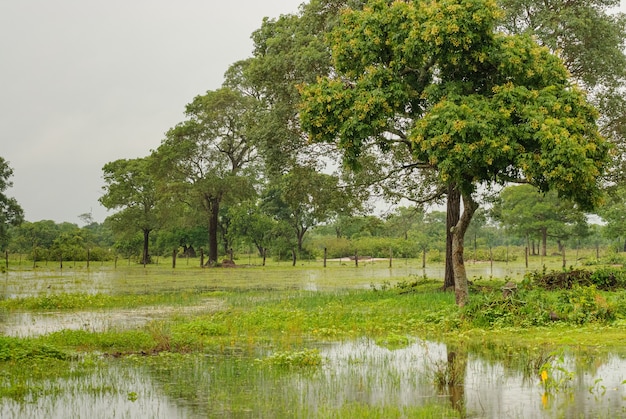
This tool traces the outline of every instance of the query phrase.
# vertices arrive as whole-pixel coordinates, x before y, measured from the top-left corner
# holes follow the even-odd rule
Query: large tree
[[[99,198],[100,203],[108,209],[115,209],[120,210],[108,218],[115,233],[127,236],[133,235],[138,231],[142,231],[143,241],[141,263],[146,264],[150,262],[149,245],[149,234],[159,226],[159,218],[157,212],[157,206],[158,202],[156,181],[150,169],[151,162],[150,157],[133,159],[121,159],[105,164],[103,168],[103,175],[105,183],[103,187],[104,195]]]
[[[626,180],[626,113],[626,56],[625,52],[626,28],[626,14],[617,13],[615,8],[620,5],[620,0],[579,0],[575,1],[563,0],[498,0],[505,12],[502,22],[504,29],[513,33],[531,33],[537,40],[562,58],[571,75],[589,94],[589,99],[600,111],[599,124],[603,135],[617,145],[618,152],[613,159],[614,169],[610,171],[613,181],[622,182]]]
[[[20,224],[24,218],[24,214],[22,209],[15,198],[10,197],[5,194],[5,191],[12,186],[12,181],[9,179],[13,176],[13,171],[9,164],[4,158],[0,157],[0,249],[4,249],[8,242],[8,234],[9,226],[15,226]]]
[[[581,90],[571,83],[563,63],[546,48],[539,46],[530,36],[505,34],[495,31],[502,13],[492,0],[448,0],[444,1],[400,2],[372,1],[361,11],[346,11],[330,38],[336,74],[303,88],[302,123],[313,141],[334,142],[342,149],[345,163],[357,167],[360,155],[375,144],[385,151],[392,143],[403,143],[412,150],[416,165],[435,174],[440,182],[459,191],[463,202],[463,213],[452,230],[452,246],[456,301],[462,307],[468,300],[467,278],[463,260],[463,238],[478,204],[474,196],[479,186],[514,181],[529,182],[544,191],[551,189],[571,197],[586,209],[595,205],[600,197],[598,180],[608,159],[608,145],[600,135],[596,125],[597,114]]]
[[[254,186],[258,179],[259,156],[256,145],[259,111],[257,99],[230,88],[221,88],[196,97],[185,109],[188,119],[169,130],[164,141],[153,155],[157,162],[158,173],[163,181],[163,192],[177,197],[205,215],[208,235],[208,264],[216,263],[218,258],[218,235],[220,206],[225,201],[235,201],[249,198],[255,194]]]

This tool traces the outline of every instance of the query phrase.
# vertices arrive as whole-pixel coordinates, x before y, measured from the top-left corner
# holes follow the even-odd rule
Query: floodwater
[[[202,304],[180,307],[144,307],[133,309],[116,309],[92,311],[47,311],[42,313],[24,312],[16,312],[0,314],[0,333],[8,336],[25,337],[42,335],[62,330],[83,330],[91,332],[102,332],[112,329],[119,330],[139,328],[152,321],[165,319],[173,314],[182,315],[197,313],[205,313],[217,310],[223,307],[223,302],[217,299],[206,299]]]
[[[330,344],[319,347],[324,361],[323,366],[311,371],[298,369],[276,370],[262,366],[253,359],[233,356],[188,356],[180,358],[113,360],[102,370],[84,378],[61,381],[55,384],[66,390],[62,394],[42,397],[27,404],[4,399],[0,404],[0,417],[35,417],[58,418],[72,417],[113,418],[276,417],[326,417],[346,405],[413,407],[437,404],[455,408],[463,418],[521,418],[585,417],[617,418],[626,416],[626,360],[613,355],[590,363],[567,354],[560,359],[551,360],[555,369],[571,378],[559,388],[546,394],[539,377],[527,377],[521,372],[473,353],[464,354],[463,383],[454,387],[439,388],[434,383],[434,373],[448,365],[449,351],[445,344],[416,339],[403,349],[389,349],[367,339]]]
[[[115,359],[106,358],[94,373],[83,377],[38,383],[43,388],[59,388],[35,399],[18,402],[8,398],[0,399],[0,417],[64,418],[70,417],[113,418],[278,417],[329,417],[347,405],[414,407],[435,404],[455,409],[460,416],[474,418],[531,418],[626,417],[626,358],[616,352],[597,358],[566,352],[549,356],[551,386],[547,387],[535,371],[529,374],[522,366],[504,362],[488,353],[456,347],[412,337],[404,347],[386,347],[369,339],[323,344],[310,342],[319,349],[324,361],[320,368],[275,370],[255,361],[272,353],[259,353],[255,356],[227,355],[146,356]],[[259,284],[259,269],[200,270],[196,272],[166,273],[120,270],[86,272],[77,270],[21,272],[11,272],[0,279],[0,299],[52,293],[116,293],[121,287],[127,292],[147,292],[149,286],[155,292],[177,289],[205,289],[236,288]],[[151,320],[167,318],[173,311],[200,312],[220,309],[223,303],[218,297],[190,307],[154,307],[92,311],[0,312],[0,334],[20,337],[35,336],[65,329],[80,329],[92,331],[140,327]],[[390,269],[385,261],[337,270],[310,269],[284,270],[280,278],[262,284],[269,288],[295,288],[313,290],[343,287],[368,287],[373,282],[398,280],[425,275],[431,278],[443,277],[443,269],[420,269],[398,262]],[[469,276],[497,277],[523,275],[505,266],[468,265]],[[457,370],[457,382],[453,385],[435,385],[437,376]]]

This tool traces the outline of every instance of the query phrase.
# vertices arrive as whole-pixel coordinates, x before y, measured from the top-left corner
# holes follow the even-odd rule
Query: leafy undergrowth
[[[626,272],[624,269],[610,268],[605,267],[592,271],[581,269],[574,270],[574,269],[559,271],[546,272],[546,270],[532,272],[527,275],[525,279],[527,286],[533,286],[548,290],[570,289],[577,286],[583,287],[594,286],[602,290],[614,290],[626,288]]]
[[[592,324],[607,325],[626,318],[626,272],[622,269],[605,268],[594,271],[573,270],[546,272],[534,272],[527,274],[524,280],[510,295],[504,296],[502,291],[494,290],[473,296],[463,313],[464,320],[474,327],[479,328],[522,327],[549,326],[556,322],[577,326]]]

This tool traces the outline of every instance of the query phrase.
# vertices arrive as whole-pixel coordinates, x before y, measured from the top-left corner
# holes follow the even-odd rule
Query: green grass
[[[142,307],[169,307],[161,318],[124,331],[111,327],[104,331],[62,330],[31,338],[0,337],[0,396],[22,401],[66,391],[59,379],[87,376],[118,362],[147,368],[171,397],[184,399],[194,406],[223,406],[223,415],[246,415],[245,404],[254,395],[258,414],[315,417],[455,417],[459,414],[443,405],[428,403],[422,406],[370,405],[354,402],[334,403],[331,396],[314,408],[299,404],[298,394],[290,392],[293,382],[324,371],[325,361],[318,351],[323,345],[366,338],[391,351],[407,347],[418,338],[444,342],[457,350],[499,362],[534,379],[539,368],[560,352],[568,350],[597,360],[609,353],[626,354],[623,337],[626,332],[626,290],[601,291],[592,286],[553,291],[522,287],[512,299],[503,299],[500,288],[509,278],[474,278],[469,307],[457,309],[452,293],[441,292],[442,281],[424,278],[413,262],[390,270],[385,262],[357,268],[339,265],[328,268],[284,265],[262,268],[220,269],[141,267],[105,271],[102,276],[83,273],[39,272],[31,276],[13,272],[6,277],[5,288],[42,289],[31,294],[0,300],[0,315],[9,316],[14,312],[27,311],[41,314],[78,311],[111,311]],[[269,384],[286,392],[276,403],[275,395],[264,387]],[[210,300],[216,303],[196,311],[185,310]],[[218,387],[198,383],[199,376],[208,383],[219,382]],[[97,283],[104,288],[98,292],[87,292]],[[552,311],[560,318],[549,318]]]

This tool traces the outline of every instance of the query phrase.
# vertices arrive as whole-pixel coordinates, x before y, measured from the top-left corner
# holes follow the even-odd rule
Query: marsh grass
[[[145,369],[165,393],[202,417],[208,411],[217,416],[320,417],[452,417],[461,414],[428,400],[418,406],[397,400],[368,404],[362,398],[383,391],[399,393],[409,381],[400,368],[395,367],[393,354],[412,349],[417,337],[460,347],[467,358],[468,352],[517,372],[536,384],[542,367],[555,364],[555,349],[562,346],[599,360],[606,351],[624,351],[623,337],[626,330],[626,294],[622,291],[601,291],[591,288],[556,291],[525,289],[511,300],[503,299],[500,288],[507,279],[475,278],[471,304],[463,310],[455,307],[453,294],[440,291],[442,282],[415,272],[396,276],[387,266],[367,265],[360,269],[342,266],[329,269],[282,266],[225,270],[190,268],[178,270],[150,268],[111,272],[110,291],[82,292],[82,277],[72,277],[73,291],[52,289],[38,294],[0,299],[0,312],[3,318],[17,311],[45,312],[88,310],[110,310],[141,307],[170,307],[163,317],[126,330],[111,327],[101,331],[60,330],[34,338],[0,338],[0,378],[6,390],[0,396],[24,402],[46,395],[70,391],[53,377],[81,377],[117,363]],[[409,379],[426,385],[459,386],[461,375],[449,361],[433,358],[430,378],[413,375]],[[326,348],[339,342],[352,342],[365,338],[370,340],[380,358],[367,360],[372,345],[339,362],[329,363],[323,354]],[[343,382],[332,379],[339,369],[356,388],[336,397]],[[141,402],[142,391],[124,388],[122,396],[130,403]],[[81,391],[106,394],[115,390],[85,384]],[[23,280],[25,289],[30,281],[45,283],[39,274]],[[190,312],[189,306],[201,306],[208,300],[218,303]],[[375,372],[363,379],[361,368],[373,368]],[[317,404],[307,403],[303,395],[316,395]],[[558,314],[559,320],[550,319],[551,310]],[[556,366],[548,372],[556,377]],[[250,401],[254,400],[254,411],[250,411]]]
[[[209,298],[215,298],[224,294],[220,292],[188,292],[125,294],[117,294],[113,295],[104,293],[68,293],[62,292],[0,300],[0,309],[5,311],[18,310],[29,310],[33,311],[58,310],[98,309],[115,308],[135,308],[145,306],[187,306],[197,304]]]

